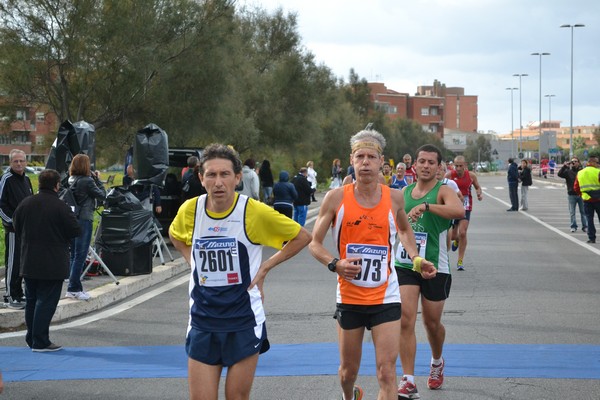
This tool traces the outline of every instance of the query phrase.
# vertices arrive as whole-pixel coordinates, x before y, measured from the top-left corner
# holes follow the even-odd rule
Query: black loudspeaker
[[[153,242],[136,247],[134,247],[124,252],[115,252],[103,250],[101,254],[102,259],[106,265],[114,275],[125,276],[148,274],[152,273],[152,254]]]

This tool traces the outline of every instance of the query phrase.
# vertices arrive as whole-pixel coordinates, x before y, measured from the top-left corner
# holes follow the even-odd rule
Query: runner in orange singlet
[[[396,363],[399,349],[400,323],[401,308],[398,281],[393,265],[396,236],[400,239],[417,272],[427,279],[433,278],[436,272],[433,264],[419,257],[414,235],[404,210],[403,193],[379,183],[379,171],[384,161],[383,152],[386,141],[380,133],[372,130],[364,130],[354,135],[350,140],[351,150],[350,160],[355,170],[356,182],[328,191],[324,199],[313,232],[313,238],[309,248],[313,256],[337,275],[338,285],[335,317],[338,323],[340,362],[339,375],[344,400],[363,399],[363,390],[355,385],[360,365],[365,328],[371,330],[375,349],[377,376],[380,388],[377,398],[381,400],[397,400]],[[330,228],[337,251],[331,252],[325,248],[323,242]]]

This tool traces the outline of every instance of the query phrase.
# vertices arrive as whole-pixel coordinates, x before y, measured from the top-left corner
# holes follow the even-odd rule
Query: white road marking
[[[175,280],[160,285],[156,288],[144,294],[131,299],[114,307],[112,307],[89,316],[67,323],[51,326],[49,330],[54,331],[77,327],[106,318],[110,317],[132,308],[165,292],[183,284],[189,282],[189,274],[186,275]],[[23,336],[26,331],[9,332],[0,334],[0,339]]]
[[[518,213],[527,217],[541,225],[551,231],[556,233],[566,239],[600,256],[600,250],[586,243],[581,241],[570,235],[548,224],[536,217],[532,215],[525,211],[519,211]],[[508,207],[510,207],[510,204],[492,195],[485,191],[485,195],[491,198]]]
[[[156,288],[142,295],[115,306],[86,317],[70,322],[51,326],[49,330],[54,331],[82,326],[86,324],[110,317],[134,307],[163,293],[185,283],[189,283],[189,274],[186,275],[163,285],[161,284]],[[9,332],[0,334],[0,339],[19,337],[23,336],[26,331],[21,331]],[[311,223],[317,219],[318,209],[313,209],[308,212],[314,216],[306,219],[306,224]]]

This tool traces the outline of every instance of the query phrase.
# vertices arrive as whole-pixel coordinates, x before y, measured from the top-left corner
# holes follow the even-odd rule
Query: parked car
[[[25,172],[28,174],[38,174],[42,171],[40,170],[35,169],[40,167],[31,167],[27,166],[26,168],[25,166]],[[11,166],[7,166],[3,168],[3,173],[5,173],[9,171],[10,167]],[[42,169],[43,171],[43,166]]]
[[[202,148],[169,148],[169,168],[167,176],[165,180],[165,186],[160,190],[161,194],[161,199],[162,213],[155,215],[162,226],[162,233],[166,234],[171,223],[176,215],[179,208],[182,203],[181,182],[182,176],[181,172],[183,168],[187,167],[187,159],[191,156],[201,157],[202,153]]]
[[[486,172],[490,171],[490,163],[487,161],[481,161],[476,165],[476,169],[475,167],[476,172]]]

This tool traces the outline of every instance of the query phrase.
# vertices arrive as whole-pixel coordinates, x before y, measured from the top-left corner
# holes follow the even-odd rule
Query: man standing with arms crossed
[[[402,193],[379,183],[379,171],[384,161],[383,152],[386,142],[381,134],[372,130],[363,130],[350,138],[351,152],[350,160],[355,170],[356,182],[327,192],[313,230],[313,239],[309,246],[312,255],[337,276],[336,312],[334,316],[338,323],[338,330],[340,361],[339,374],[344,400],[362,400],[363,390],[355,384],[360,366],[365,328],[371,330],[375,351],[377,376],[380,388],[378,400],[397,400],[396,373],[396,362],[399,350],[398,343],[401,309],[397,278],[393,268],[394,248],[397,233],[412,262],[414,270],[421,273],[424,278],[432,278],[435,274],[435,266],[418,255],[415,238],[405,213]],[[331,227],[336,250],[333,254],[324,247],[323,240]]]
[[[227,399],[249,400],[259,354],[268,350],[262,295],[262,288],[266,275],[271,269],[295,255],[310,242],[310,233],[294,221],[261,202],[234,191],[242,177],[242,165],[235,151],[223,144],[211,144],[204,149],[199,166],[200,178],[208,193],[186,201],[180,208],[169,230],[169,235],[175,247],[191,266],[190,293],[190,315],[186,341],[186,351],[188,355],[188,376],[190,399],[217,400],[221,371],[227,366],[225,393]],[[263,262],[262,257],[263,244],[280,250]]]
[[[414,379],[414,369],[416,350],[416,341],[415,328],[419,299],[421,297],[422,316],[432,353],[430,374],[427,384],[430,389],[440,389],[443,383],[444,362],[442,352],[445,339],[445,329],[441,321],[445,299],[450,295],[451,279],[446,241],[450,219],[459,218],[465,213],[460,200],[453,189],[438,180],[437,173],[442,161],[442,155],[439,149],[432,145],[425,145],[417,150],[415,166],[419,178],[417,182],[403,189],[406,211],[412,228],[415,234],[420,256],[432,261],[438,271],[434,279],[426,280],[412,270],[412,261],[406,256],[410,253],[399,244],[395,264],[399,282],[402,305],[401,331],[399,345],[403,376],[398,389],[398,398],[418,399],[419,395]]]
[[[483,199],[482,194],[482,190],[478,182],[475,172],[468,171],[466,162],[464,156],[456,156],[454,162],[454,170],[448,171],[445,177],[455,181],[464,197],[463,201],[465,212],[463,216],[453,221],[453,228],[451,229],[452,249],[454,252],[458,248],[458,253],[457,270],[462,271],[464,267],[463,261],[467,245],[467,233],[472,209],[473,199],[471,191],[471,186],[475,187],[477,199],[480,201]]]
[[[9,152],[10,170],[3,175],[0,181],[0,215],[5,233],[5,251],[6,291],[4,297],[4,305],[10,308],[17,309],[25,309],[25,303],[22,285],[23,279],[20,275],[20,240],[15,234],[12,218],[17,206],[27,197],[33,195],[33,191],[31,183],[25,173],[25,169],[27,165],[26,156],[22,150],[14,149]]]

